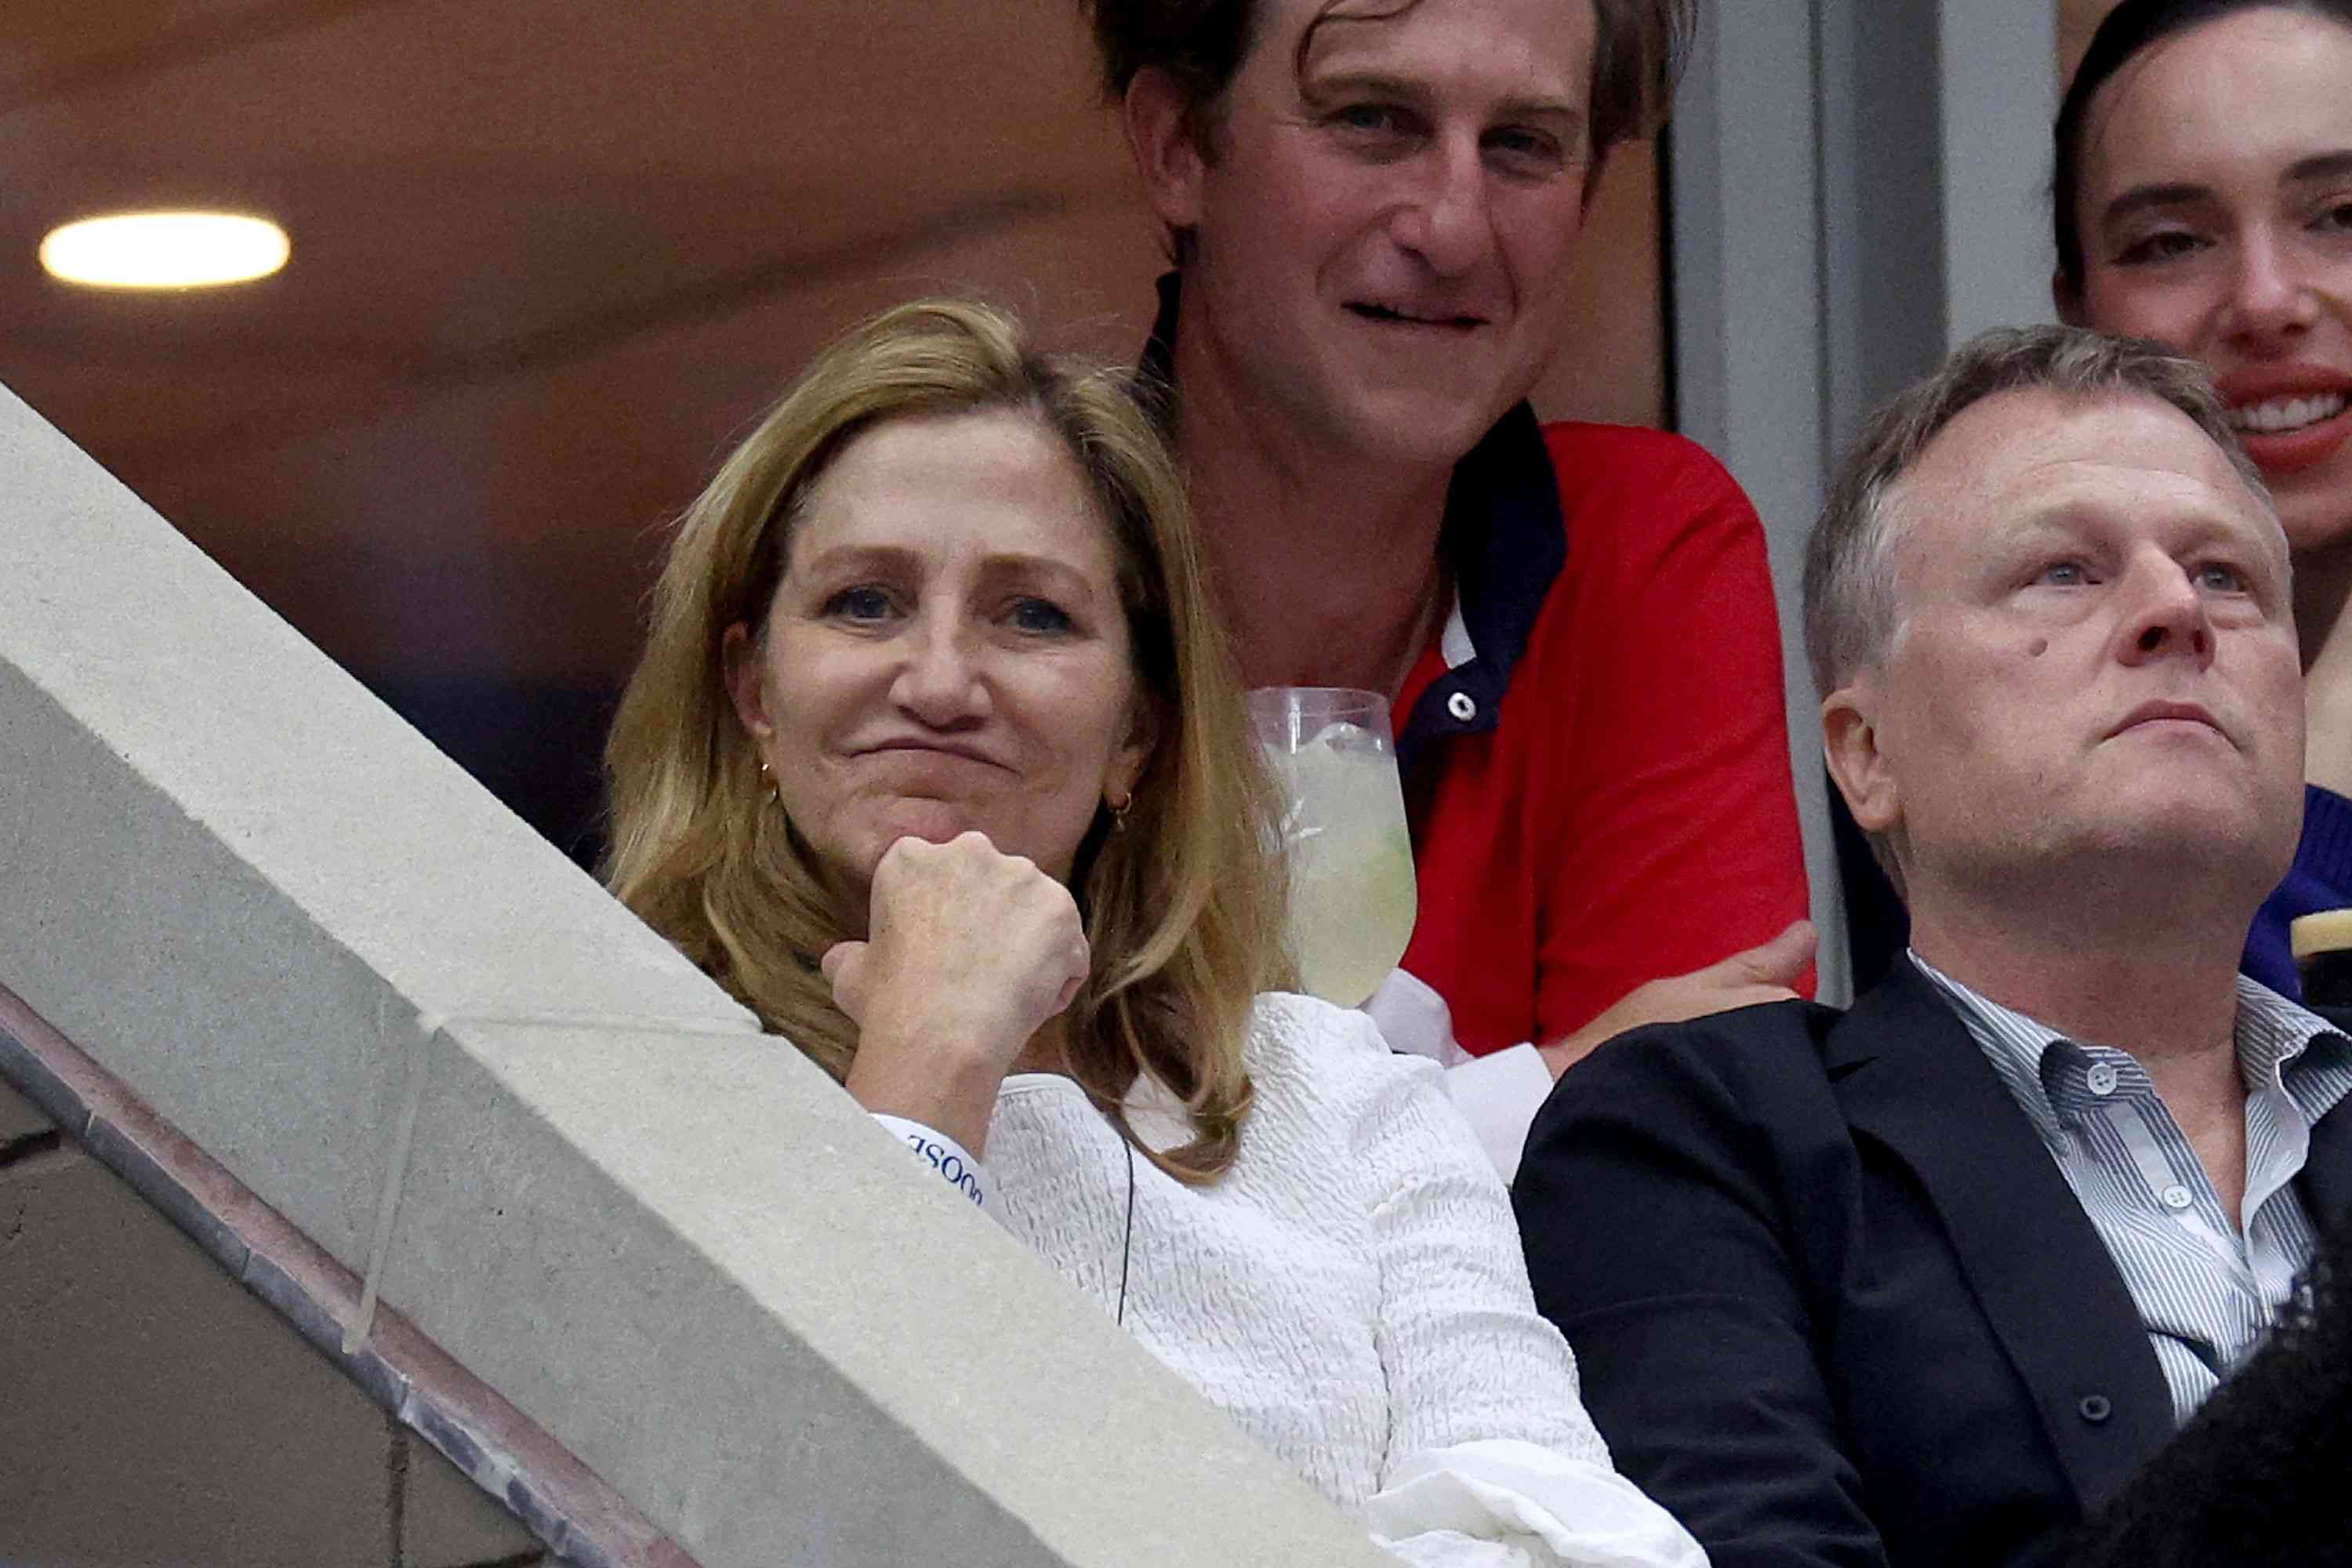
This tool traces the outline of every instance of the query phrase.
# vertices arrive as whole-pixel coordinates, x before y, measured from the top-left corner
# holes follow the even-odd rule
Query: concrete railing
[[[1372,1563],[1364,1537],[1008,1237],[914,1164],[819,1071],[779,1041],[16,399],[0,395],[0,985],[553,1439],[700,1563]]]

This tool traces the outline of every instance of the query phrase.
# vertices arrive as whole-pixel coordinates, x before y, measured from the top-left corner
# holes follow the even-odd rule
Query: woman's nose
[[[903,658],[893,686],[893,699],[905,710],[932,728],[949,728],[984,716],[987,707],[987,692],[971,629],[947,616],[925,616],[910,627],[901,646]]]
[[[2240,246],[2228,303],[2229,322],[2235,334],[2259,339],[2294,333],[2311,325],[2318,305],[2306,271],[2307,258],[2294,242],[2263,232],[2255,232]]]

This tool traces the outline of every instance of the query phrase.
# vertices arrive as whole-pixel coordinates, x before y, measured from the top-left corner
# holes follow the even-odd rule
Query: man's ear
[[[728,626],[722,641],[721,660],[724,679],[738,718],[757,745],[763,745],[772,736],[774,729],[765,710],[766,696],[759,646],[746,624],[739,621]]]
[[[1161,68],[1145,66],[1133,73],[1122,100],[1122,124],[1147,199],[1160,221],[1171,229],[1191,229],[1200,222],[1202,178],[1209,161],[1195,139],[1191,98],[1173,76]]]
[[[2088,326],[2080,290],[2069,281],[2063,270],[2054,270],[2052,278],[2051,289],[2054,310],[2060,321],[2067,326],[2079,328]]]
[[[1876,695],[1874,683],[1866,677],[1829,694],[1822,702],[1821,720],[1825,761],[1831,775],[1857,823],[1865,832],[1885,835],[1897,828],[1902,819],[1899,788],[1882,746],[1880,731],[1874,721]]]

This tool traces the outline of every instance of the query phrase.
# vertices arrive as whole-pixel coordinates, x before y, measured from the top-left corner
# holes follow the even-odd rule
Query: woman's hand
[[[859,1026],[861,1039],[845,1086],[866,1110],[904,1117],[935,1128],[980,1158],[1001,1082],[1035,1033],[1072,1001],[1088,973],[1090,952],[1076,906],[1068,890],[1025,858],[1003,855],[982,833],[971,830],[942,845],[902,837],[885,852],[871,880],[868,940],[838,943],[824,954],[821,965],[836,1001]]]
[[[1556,1079],[1571,1065],[1615,1036],[1646,1025],[1678,1022],[1748,1005],[1796,999],[1792,988],[1814,957],[1818,939],[1811,921],[1800,919],[1767,942],[1696,971],[1653,981],[1637,987],[1578,1031],[1539,1049]]]

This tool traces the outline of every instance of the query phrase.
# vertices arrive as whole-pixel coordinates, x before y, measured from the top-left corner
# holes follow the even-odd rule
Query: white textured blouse
[[[1232,1168],[1206,1187],[1189,1187],[1138,1158],[1123,1324],[1136,1339],[1327,1497],[1364,1520],[1377,1542],[1408,1563],[1431,1565],[1577,1564],[1591,1568],[1704,1565],[1702,1550],[1669,1516],[1618,1474],[1581,1404],[1575,1364],[1565,1341],[1535,1310],[1505,1188],[1427,1059],[1392,1054],[1367,1017],[1299,995],[1262,996],[1244,1048],[1256,1092]],[[1024,1073],[1005,1079],[989,1130],[987,1210],[1110,1314],[1118,1309],[1129,1165],[1119,1136],[1069,1079]],[[1130,1121],[1152,1148],[1175,1147],[1189,1132],[1171,1098],[1153,1083],[1130,1098]]]

